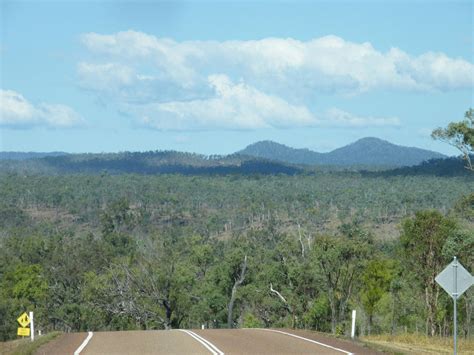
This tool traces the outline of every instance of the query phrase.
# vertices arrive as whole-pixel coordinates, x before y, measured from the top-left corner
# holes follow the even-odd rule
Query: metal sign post
[[[453,257],[453,261],[440,273],[435,278],[436,282],[453,298],[454,306],[454,324],[453,328],[454,344],[454,355],[457,355],[457,300],[473,283],[473,276],[458,262],[456,257]]]

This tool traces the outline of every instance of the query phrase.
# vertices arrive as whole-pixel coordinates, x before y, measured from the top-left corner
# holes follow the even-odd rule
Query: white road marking
[[[179,330],[186,333],[198,341],[203,345],[214,355],[224,355],[224,353],[220,350],[213,344],[206,339],[193,332],[188,330],[181,329]]]
[[[252,328],[254,329],[280,333],[283,334],[297,338],[303,340],[323,346],[334,350],[339,351],[348,355],[354,355],[353,353],[334,347],[317,341],[299,336],[294,334],[289,333],[277,330],[262,328]]]
[[[92,337],[93,336],[93,332],[89,331],[88,334],[88,335],[81,345],[80,345],[74,353],[74,355],[79,355],[84,348],[85,348]]]

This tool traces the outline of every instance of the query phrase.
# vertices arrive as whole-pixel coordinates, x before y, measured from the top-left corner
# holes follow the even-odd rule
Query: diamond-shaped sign
[[[471,274],[455,259],[435,278],[436,282],[453,298],[458,299],[473,283],[473,278]]]
[[[17,319],[18,323],[24,328],[30,324],[30,319],[27,313],[25,312],[18,318]]]

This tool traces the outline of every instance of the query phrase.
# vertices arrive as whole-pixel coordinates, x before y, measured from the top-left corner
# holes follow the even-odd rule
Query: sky
[[[444,143],[433,141],[430,136],[432,130],[463,119],[464,112],[474,105],[473,1],[213,1],[114,1],[110,0],[66,1],[0,1],[0,151],[118,152],[123,151],[176,150],[210,154],[229,154],[259,140],[271,140],[293,147],[326,152],[368,136],[381,138],[396,144],[432,149],[449,155],[458,154],[455,149]]]

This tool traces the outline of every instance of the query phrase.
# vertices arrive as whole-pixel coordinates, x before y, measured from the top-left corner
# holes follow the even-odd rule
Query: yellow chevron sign
[[[24,328],[28,326],[30,323],[30,319],[27,313],[25,311],[17,320],[20,325]]]
[[[22,336],[30,336],[30,328],[26,328],[22,327],[23,328],[18,328],[17,335]]]

